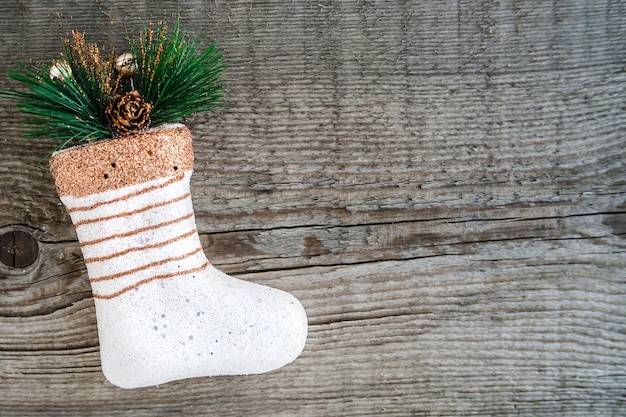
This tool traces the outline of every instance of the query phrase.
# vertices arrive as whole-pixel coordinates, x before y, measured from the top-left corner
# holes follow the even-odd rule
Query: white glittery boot
[[[307,321],[305,312],[298,300],[286,292],[232,278],[213,267],[204,255],[197,233],[189,188],[193,164],[193,155],[190,131],[184,125],[168,125],[142,134],[103,141],[58,152],[51,157],[50,163],[58,193],[69,212],[81,245],[95,301],[103,372],[110,382],[122,388],[132,388],[156,385],[179,379],[202,376],[254,374],[272,371],[294,360],[302,352],[307,336]]]

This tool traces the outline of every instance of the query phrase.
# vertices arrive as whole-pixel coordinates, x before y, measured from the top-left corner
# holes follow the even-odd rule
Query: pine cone
[[[105,115],[110,127],[114,134],[122,136],[139,132],[149,127],[151,122],[150,118],[151,104],[144,102],[138,91],[134,90],[124,95],[115,96],[113,100],[106,110]]]

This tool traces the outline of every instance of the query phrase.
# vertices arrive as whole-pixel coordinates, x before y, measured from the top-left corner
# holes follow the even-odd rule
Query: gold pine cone
[[[114,134],[121,136],[137,133],[149,127],[151,122],[150,118],[151,104],[144,101],[138,91],[134,90],[123,95],[116,95],[104,113],[110,128]]]

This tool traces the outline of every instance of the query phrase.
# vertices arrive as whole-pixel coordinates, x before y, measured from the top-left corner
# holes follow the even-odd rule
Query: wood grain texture
[[[182,1],[148,2],[121,0],[92,3],[32,1],[0,4],[0,73],[17,58],[52,59],[71,29],[83,30],[89,40],[121,47],[124,30],[137,31],[145,21],[181,16],[183,29],[219,40],[227,61],[227,108],[185,120],[195,136],[196,169],[191,181],[194,205],[204,250],[217,267],[240,278],[288,290],[301,299],[309,315],[310,335],[303,355],[290,366],[261,376],[193,379],[142,390],[121,391],[107,383],[100,370],[95,311],[82,257],[71,223],[55,193],[47,165],[36,162],[51,149],[51,141],[22,141],[14,107],[0,101],[0,234],[20,229],[36,237],[40,253],[34,264],[24,269],[0,268],[0,416],[200,416],[525,415],[606,416],[626,414],[626,118],[626,5],[621,1],[502,2],[232,2]]]

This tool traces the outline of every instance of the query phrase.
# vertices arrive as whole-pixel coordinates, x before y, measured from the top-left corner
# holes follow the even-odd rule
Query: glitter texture
[[[193,168],[193,160],[192,135],[188,128],[181,124],[167,124],[139,134],[104,140],[63,150],[52,155],[50,159],[51,170],[59,196],[81,197],[96,193],[120,188],[174,175]]]

